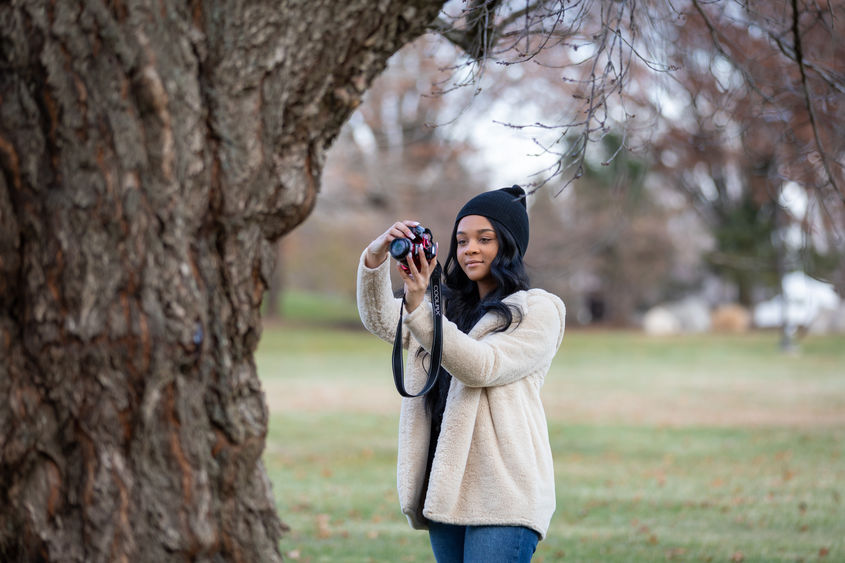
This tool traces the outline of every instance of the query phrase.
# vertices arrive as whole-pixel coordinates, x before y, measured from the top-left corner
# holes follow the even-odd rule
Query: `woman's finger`
[[[419,270],[422,277],[427,281],[430,275],[430,265],[427,259],[426,260],[424,249],[420,244],[417,254],[419,259],[420,266]]]
[[[410,228],[410,227],[418,225],[419,223],[415,221],[407,220],[395,223],[389,231],[393,234],[393,238],[414,238],[414,235]]]
[[[416,265],[416,262],[410,252],[406,257],[405,262],[408,268],[410,276],[415,280],[420,277],[420,272]]]

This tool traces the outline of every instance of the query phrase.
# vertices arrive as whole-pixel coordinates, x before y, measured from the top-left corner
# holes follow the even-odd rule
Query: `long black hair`
[[[496,288],[480,299],[477,283],[469,279],[461,268],[457,258],[457,243],[456,234],[458,223],[456,222],[452,231],[450,248],[444,267],[445,316],[457,325],[462,332],[468,333],[482,316],[491,310],[499,316],[501,321],[495,332],[506,331],[514,322],[519,323],[522,318],[522,312],[517,306],[506,304],[501,300],[518,291],[529,289],[529,280],[521,254],[511,233],[500,222],[487,217],[496,233],[498,244],[498,252],[490,266],[490,272],[496,283]],[[442,369],[437,385],[425,398],[425,406],[430,415],[434,410],[437,402],[445,403],[445,398],[448,391],[449,379]]]

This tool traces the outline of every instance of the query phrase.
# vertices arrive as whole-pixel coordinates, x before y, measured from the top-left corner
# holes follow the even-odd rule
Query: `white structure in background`
[[[806,328],[812,333],[845,333],[845,301],[836,294],[832,285],[814,279],[801,272],[793,272],[784,276],[782,283],[783,293],[753,307],[753,325],[758,328],[780,328],[786,320],[786,328],[791,335],[800,327]],[[642,325],[646,333],[656,335],[666,335],[707,331],[711,329],[725,330],[710,325],[712,320],[706,300],[694,298],[688,298],[681,301],[659,305],[652,308],[643,316]]]
[[[643,318],[642,323],[644,331],[648,334],[655,335],[666,335],[677,334],[681,332],[681,326],[679,321],[666,306],[655,306],[647,311]]]
[[[711,321],[709,307],[703,299],[692,297],[680,301],[661,305],[653,307],[644,315],[642,323],[646,333],[656,335],[667,335],[672,334],[705,332],[711,329]]]
[[[823,309],[810,325],[808,329],[810,333],[819,334],[830,334],[832,333],[845,334],[845,300],[841,300],[837,309]]]
[[[786,327],[811,327],[816,320],[822,317],[831,317],[834,325],[837,317],[836,312],[842,310],[842,301],[835,291],[832,285],[814,279],[797,270],[785,275],[782,281],[783,293],[754,307],[753,314],[754,325],[759,328],[769,328],[780,327],[786,322]],[[835,326],[816,328],[819,332],[837,331]],[[840,326],[844,322],[839,320]]]

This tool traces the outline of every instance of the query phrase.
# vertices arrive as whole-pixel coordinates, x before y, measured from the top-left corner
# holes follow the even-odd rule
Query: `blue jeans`
[[[518,526],[463,526],[429,522],[429,537],[437,563],[524,563],[530,561],[536,549],[540,536],[529,528]]]

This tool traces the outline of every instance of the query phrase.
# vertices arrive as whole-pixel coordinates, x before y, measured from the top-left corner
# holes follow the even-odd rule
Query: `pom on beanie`
[[[486,192],[476,196],[465,204],[456,217],[455,226],[464,216],[475,215],[480,215],[489,219],[493,219],[504,225],[516,242],[521,255],[525,254],[529,240],[529,224],[526,206],[525,192],[518,184],[510,187]]]

